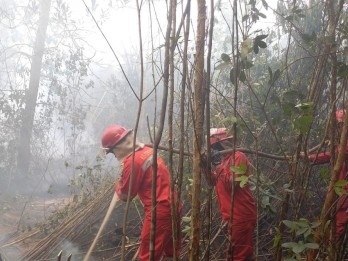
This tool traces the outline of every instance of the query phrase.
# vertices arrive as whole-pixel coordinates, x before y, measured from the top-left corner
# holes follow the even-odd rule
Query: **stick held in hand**
[[[83,260],[84,261],[88,261],[91,254],[105,226],[109,219],[112,212],[115,207],[116,204],[119,199],[115,192],[114,194],[109,207],[102,223],[95,238],[86,255]]]

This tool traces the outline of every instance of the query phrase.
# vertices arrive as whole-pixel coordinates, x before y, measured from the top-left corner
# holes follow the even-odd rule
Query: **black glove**
[[[220,164],[221,164],[222,160],[222,158],[220,152],[217,150],[212,149],[211,152],[211,157],[212,165],[216,166]]]

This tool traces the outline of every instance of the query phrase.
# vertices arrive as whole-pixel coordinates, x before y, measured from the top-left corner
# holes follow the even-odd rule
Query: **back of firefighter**
[[[220,210],[222,218],[225,222],[229,222],[232,212],[232,222],[228,230],[229,235],[231,235],[232,243],[232,250],[227,247],[226,260],[241,261],[251,261],[255,260],[253,248],[253,235],[256,223],[257,214],[256,213],[256,204],[248,183],[242,186],[238,178],[242,176],[249,176],[249,170],[250,162],[244,153],[236,151],[234,155],[234,160],[232,153],[220,156],[220,162],[213,162],[213,166],[212,180],[216,187],[216,191]],[[218,151],[231,148],[231,141],[234,136],[227,136],[227,132],[226,128],[212,128],[210,132],[210,141],[212,149]],[[232,172],[231,165],[240,168],[243,173],[239,174]],[[231,206],[233,206],[233,210],[231,213]],[[233,201],[232,198],[232,190],[233,192]]]
[[[151,226],[152,194],[152,175],[153,149],[137,141],[135,145],[133,175],[132,174],[132,156],[134,135],[132,130],[128,130],[121,126],[117,125],[112,125],[105,129],[102,138],[102,144],[104,148],[113,153],[121,164],[120,177],[116,182],[116,193],[121,201],[127,201],[128,194],[132,200],[137,194],[144,207],[144,214],[145,214],[143,226],[141,233],[141,241],[138,258],[141,260],[149,260],[150,252],[150,230]],[[170,176],[162,157],[157,157],[157,167],[156,212],[155,259],[156,261],[167,257],[169,258],[173,256],[172,223],[171,214],[170,191]],[[178,214],[178,231],[179,233],[180,219],[179,217],[181,209],[181,205]],[[179,253],[180,245],[180,239],[177,248]]]

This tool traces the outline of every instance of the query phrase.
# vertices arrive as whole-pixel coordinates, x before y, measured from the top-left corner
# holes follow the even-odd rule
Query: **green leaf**
[[[189,216],[186,216],[182,217],[182,219],[183,221],[188,223],[191,222],[191,217]]]
[[[254,42],[253,49],[255,54],[258,54],[259,50],[259,49],[258,45]]]
[[[326,182],[328,182],[329,178],[329,170],[326,168],[322,167],[321,169],[320,167],[320,175],[322,179]]]
[[[313,120],[313,117],[311,116],[306,116],[306,115],[298,118],[293,122],[294,124],[294,129],[299,131],[301,134],[305,134],[309,131],[311,124]]]
[[[245,174],[247,170],[247,167],[245,163],[243,162],[241,162],[239,166],[231,166],[230,168],[232,171],[233,172],[236,174]]]
[[[263,18],[267,18],[268,17],[264,14],[260,12],[259,11],[258,15]]]
[[[262,41],[259,41],[258,44],[259,47],[262,48],[266,48],[267,46],[266,42]]]
[[[348,181],[346,180],[337,180],[339,181],[335,182],[334,186],[341,187],[342,187],[348,184]]]
[[[290,248],[291,249],[297,246],[297,243],[295,242],[285,242],[287,243],[283,243],[282,246],[282,247],[286,248]]]
[[[184,233],[189,235],[191,232],[191,227],[189,226],[185,226],[183,230],[181,231]]]
[[[310,229],[308,229],[304,234],[304,238],[306,239],[312,234],[312,230]]]
[[[304,250],[306,249],[305,245],[301,243],[298,243],[297,245],[292,248],[292,251],[295,253],[300,253]]]
[[[248,183],[249,177],[245,175],[241,176],[240,176],[236,178],[236,181],[240,182],[239,184],[241,188],[244,188],[247,183]]]
[[[289,117],[291,116],[293,112],[293,108],[292,104],[286,103],[282,105],[282,107],[285,115]]]
[[[346,190],[342,187],[345,186],[348,184],[348,181],[346,180],[340,180],[338,181],[334,184],[334,189],[337,195],[340,196],[344,194],[346,194]]]
[[[311,224],[311,228],[314,229],[320,226],[321,224],[321,222],[316,221]]]
[[[242,19],[242,22],[244,22],[249,19],[249,15],[244,15]]]
[[[221,59],[226,63],[231,63],[231,61],[230,56],[225,53],[222,53],[221,55]]]
[[[276,248],[279,244],[281,241],[281,236],[280,235],[276,235],[274,238],[273,243],[273,248]]]
[[[302,234],[303,234],[308,231],[308,227],[303,227],[297,230],[296,231],[296,235],[298,236]]]
[[[328,220],[325,225],[324,228],[324,232],[327,231],[328,228],[331,223],[331,220]]]
[[[306,228],[310,227],[308,225],[308,220],[304,218],[300,218],[298,222],[296,223],[301,227],[308,227]]]
[[[306,103],[301,103],[295,106],[295,107],[303,110],[307,110],[311,108],[313,108],[314,103],[312,102],[304,102]]]
[[[264,0],[262,0],[262,3],[265,9],[268,10],[268,3]]]
[[[281,237],[282,239],[279,228],[275,227],[276,235],[274,238],[273,242],[273,246],[272,246],[273,248],[278,247],[281,241]]]
[[[306,248],[313,249],[318,249],[319,247],[320,246],[316,243],[306,243],[305,246]]]
[[[268,37],[268,33],[267,35],[259,35],[255,37],[254,41],[257,42],[258,42]]]
[[[296,230],[297,228],[297,226],[295,222],[287,220],[283,220],[282,222],[283,222],[285,226],[286,226],[292,230]]]

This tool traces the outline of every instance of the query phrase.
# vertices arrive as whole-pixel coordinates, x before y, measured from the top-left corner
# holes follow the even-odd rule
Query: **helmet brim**
[[[131,133],[132,133],[133,129],[128,130],[115,144],[114,144],[110,147],[101,147],[101,151],[102,151],[101,153],[106,156],[107,154],[112,153],[115,147],[124,141],[127,136]]]

